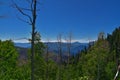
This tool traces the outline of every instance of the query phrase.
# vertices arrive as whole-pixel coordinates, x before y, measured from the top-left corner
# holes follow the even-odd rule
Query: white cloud
[[[13,42],[18,43],[29,43],[29,41],[25,39],[20,39],[22,40],[13,40]]]
[[[95,39],[90,39],[92,40],[84,39],[75,39],[71,41],[74,42],[86,43],[97,40]],[[26,39],[22,39],[20,40],[13,40],[13,42],[18,43],[28,43],[30,42]],[[56,40],[49,40],[49,42],[56,42],[58,41]],[[43,42],[48,42],[47,40],[40,40]],[[62,42],[66,42],[63,38]]]
[[[90,39],[92,40],[84,39],[76,39],[71,41],[74,42],[86,43],[97,40],[95,39]],[[56,40],[49,40],[49,42],[56,42],[58,41]],[[48,42],[47,40],[42,40],[42,42]],[[62,42],[66,42],[63,38]]]
[[[80,39],[78,40],[73,40],[73,42],[77,42],[84,43],[88,43],[92,41],[95,41],[95,39],[91,40],[85,39]]]

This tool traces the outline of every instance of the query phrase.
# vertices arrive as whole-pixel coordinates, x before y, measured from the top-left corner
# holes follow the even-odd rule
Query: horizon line
[[[90,40],[84,39],[80,39],[78,40],[72,40],[71,43],[77,42],[82,43],[87,43],[91,42],[96,41],[96,39]],[[30,43],[28,40],[24,39],[20,40],[13,40],[14,43]],[[56,40],[52,40],[48,41],[46,40],[42,40],[40,41],[44,43],[49,42],[59,42]],[[66,41],[64,40],[62,40],[62,43],[66,43]]]

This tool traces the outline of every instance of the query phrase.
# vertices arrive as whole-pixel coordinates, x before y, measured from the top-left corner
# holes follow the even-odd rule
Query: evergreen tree
[[[110,34],[108,35],[107,40],[108,40],[110,45],[111,51],[114,51],[115,49],[116,58],[116,62],[118,66],[120,63],[120,27],[118,28],[116,28],[110,36]]]
[[[14,46],[13,42],[11,40],[8,40],[4,41],[0,41],[0,79],[4,80],[11,79],[16,79],[15,75],[17,74],[13,74],[16,72],[16,68],[18,56],[18,54],[15,47]]]
[[[83,53],[83,55],[81,57],[80,61],[78,65],[79,65],[79,68],[82,68],[82,75],[80,76],[88,76],[89,78],[89,80],[106,80],[105,67],[107,66],[105,66],[107,63],[107,58],[109,50],[109,46],[107,41],[103,39],[99,39],[96,43],[95,41],[94,47],[93,45],[87,52],[87,54]]]
[[[45,80],[45,73],[46,67],[46,63],[43,57],[43,55],[45,47],[43,43],[41,42],[41,38],[40,33],[36,32],[35,39],[35,43],[34,50],[35,48],[34,61],[34,70],[35,70],[34,74],[35,80],[37,80],[41,79]]]

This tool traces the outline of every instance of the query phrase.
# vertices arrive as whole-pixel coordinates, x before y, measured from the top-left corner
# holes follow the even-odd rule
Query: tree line
[[[58,60],[61,62],[57,62],[48,57],[48,56],[53,53],[49,53],[49,50],[50,49],[47,49],[47,45],[45,45],[41,42],[40,37],[41,36],[35,38],[35,44],[34,49],[35,47],[34,62],[34,79],[37,80],[113,80],[114,77],[116,73],[118,67],[120,63],[120,55],[119,57],[120,51],[119,49],[120,45],[120,28],[116,28],[112,33],[113,34],[108,34],[107,36],[102,32],[99,34],[98,39],[93,43],[95,44],[81,51],[77,54],[75,56],[71,56],[69,59],[69,64],[68,61],[66,66],[66,63],[62,60]],[[30,48],[28,51],[28,58],[26,63],[24,64],[19,65],[21,62],[22,61],[18,59],[19,55],[19,54],[16,47],[15,47],[13,42],[11,40],[7,40],[5,41],[0,41],[0,79],[5,80],[11,79],[24,80],[31,80],[31,59],[30,54],[31,56]],[[62,55],[58,55],[58,58],[61,59],[60,56]],[[58,54],[62,54],[60,50]],[[44,51],[46,50],[48,50],[48,51]]]

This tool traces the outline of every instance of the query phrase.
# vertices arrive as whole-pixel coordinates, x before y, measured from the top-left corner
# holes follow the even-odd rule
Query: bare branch
[[[13,2],[13,7],[17,9],[21,14],[29,18],[30,22],[32,23],[33,22],[31,16],[27,14],[24,12],[23,11],[17,4]]]
[[[20,18],[19,19],[25,22],[30,24],[31,22],[32,31],[31,36],[31,40],[29,39],[31,42],[31,80],[34,80],[34,57],[35,53],[33,52],[35,52],[34,48],[35,42],[34,43],[35,39],[36,31],[35,32],[36,24],[36,19],[37,15],[36,17],[37,9],[37,0],[26,0],[29,4],[30,10],[29,8],[25,8],[19,7],[16,3],[15,4],[13,0],[13,7],[17,9],[19,12],[20,13],[24,16],[28,18],[30,20],[28,21],[24,20]],[[24,10],[32,11],[31,12],[31,14],[25,12]]]
[[[21,8],[22,10],[31,11],[31,9],[23,8]]]
[[[30,5],[32,13],[33,15],[33,0],[32,1]]]
[[[27,11],[33,11],[31,9],[23,8],[20,9]],[[38,11],[40,11],[40,9],[35,10]]]
[[[27,21],[23,19],[18,16],[17,17],[20,21],[25,22],[31,25],[31,22]]]
[[[24,38],[12,39],[13,40],[24,40],[22,39],[28,40],[30,38],[22,37]]]

